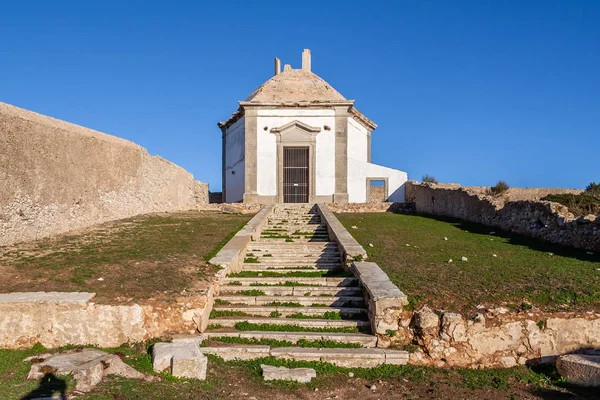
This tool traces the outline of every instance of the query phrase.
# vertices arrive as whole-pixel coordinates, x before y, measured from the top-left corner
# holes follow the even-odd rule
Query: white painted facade
[[[299,201],[296,194],[284,193],[297,187],[302,187],[301,201],[306,201],[306,188],[308,184],[308,202],[346,202],[359,203],[374,200],[369,198],[371,180],[384,181],[386,201],[404,202],[404,185],[407,180],[407,173],[371,163],[370,147],[372,132],[377,126],[354,107],[354,101],[346,99],[326,82],[310,71],[311,64],[310,51],[304,50],[302,70],[292,69],[288,64],[281,73],[278,58],[275,63],[275,75],[256,90],[244,101],[230,119],[219,124],[223,134],[223,181],[224,201],[229,202],[278,203],[285,200]],[[284,166],[286,162],[284,154],[295,154],[285,148],[307,148],[308,164],[300,167],[303,171],[300,178],[296,177],[294,168]],[[303,158],[303,156],[290,156],[291,163]],[[298,179],[297,183],[289,180]]]
[[[333,195],[335,187],[335,159],[333,155],[335,151],[335,119],[333,110],[275,109],[271,110],[259,110],[257,121],[258,128],[257,133],[257,172],[257,191],[260,196],[277,196],[277,150],[276,135],[271,130],[295,121],[299,121],[312,127],[320,127],[321,131],[316,136],[316,196]],[[324,129],[329,126],[329,130]]]

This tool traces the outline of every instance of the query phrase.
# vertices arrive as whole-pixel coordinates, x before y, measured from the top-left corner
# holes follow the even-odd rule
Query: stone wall
[[[537,311],[522,312],[514,314],[503,308],[489,309],[469,320],[459,314],[443,312],[436,312],[424,307],[413,315],[407,312],[401,324],[405,330],[412,331],[407,338],[420,346],[419,350],[411,354],[410,359],[411,364],[468,367],[511,367],[517,365],[534,364],[554,361],[559,354],[595,352],[600,351],[600,314],[590,313],[563,313],[547,314]],[[397,335],[406,339],[407,335]]]
[[[198,202],[208,203],[208,185],[195,182],[192,175],[180,167],[157,156],[150,156],[146,150],[132,142],[5,104],[0,102],[0,245],[7,245],[23,241],[36,239],[108,221],[146,213],[193,209]]]
[[[170,303],[162,302],[146,302],[142,304],[112,305],[100,305],[93,302],[94,293],[48,293],[40,292],[0,294],[0,348],[10,349],[31,348],[36,342],[50,348],[68,345],[97,345],[101,347],[115,347],[125,343],[139,342],[175,333],[184,333],[188,334],[196,332],[209,312],[208,308],[209,290],[193,296],[183,296]]]
[[[564,206],[553,202],[541,201],[540,198],[553,193],[578,193],[582,191],[566,189],[510,189],[505,195],[497,197],[486,195],[485,188],[477,187],[464,188],[457,185],[430,185],[408,182],[406,186],[407,202],[414,202],[416,212],[453,217],[467,221],[479,223],[559,244],[596,251],[600,251],[600,218],[592,215],[577,218]]]
[[[381,212],[393,212],[397,213],[404,212],[410,212],[412,209],[412,205],[407,203],[388,202],[378,203],[327,203],[328,208],[333,212],[338,213],[362,213],[366,212],[370,213]]]

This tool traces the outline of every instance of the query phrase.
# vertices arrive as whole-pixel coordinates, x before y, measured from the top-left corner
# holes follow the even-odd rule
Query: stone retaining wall
[[[380,202],[378,203],[328,203],[326,204],[330,211],[337,213],[365,213],[388,212],[393,212],[397,213],[404,212],[410,212],[412,209],[412,205],[407,203],[387,202]]]
[[[145,149],[129,141],[12,106],[0,102],[0,246],[37,239],[104,222],[148,213],[194,209],[198,203],[208,203],[208,185],[195,182],[192,175],[180,167],[158,156],[150,156]]]
[[[466,367],[511,367],[517,365],[534,364],[546,362],[554,362],[559,355],[570,353],[600,352],[600,313],[559,313],[549,314],[533,311],[514,314],[502,308],[488,310],[472,319],[466,319],[458,313],[435,312],[425,307],[414,314],[406,313],[403,318],[401,324],[408,333],[405,337],[405,343],[412,341],[420,346],[420,350],[411,354],[409,361],[413,364]]]
[[[558,244],[596,251],[600,251],[600,219],[593,215],[577,218],[571,214],[565,206],[552,202],[540,201],[539,198],[551,193],[579,193],[580,191],[565,189],[511,189],[515,192],[507,194],[508,198],[527,198],[532,200],[505,201],[502,197],[494,197],[486,195],[482,188],[465,188],[454,185],[431,185],[408,182],[406,186],[406,197],[408,202],[414,202],[416,211],[421,213],[447,216],[491,226]]]
[[[140,342],[174,333],[191,333],[196,332],[204,314],[208,313],[208,290],[204,293],[179,298],[171,303],[161,302],[146,302],[142,304],[112,305],[100,305],[93,302],[94,293],[49,293],[39,292],[0,294],[0,348],[9,349],[30,348],[37,342],[48,348],[54,348],[67,345],[97,345],[101,347],[116,347],[124,343]]]

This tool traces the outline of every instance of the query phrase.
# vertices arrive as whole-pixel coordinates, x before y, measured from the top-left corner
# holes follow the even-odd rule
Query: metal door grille
[[[283,199],[284,203],[308,203],[309,195],[308,191],[309,181],[309,172],[308,168],[309,156],[309,148],[303,148],[285,147],[283,161]]]

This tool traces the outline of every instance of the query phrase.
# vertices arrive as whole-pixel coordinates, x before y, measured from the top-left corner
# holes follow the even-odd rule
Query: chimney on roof
[[[274,75],[278,75],[281,71],[281,63],[279,58],[275,57],[274,60]]]
[[[304,49],[303,53],[302,54],[302,70],[311,72],[311,53],[309,49]]]
[[[284,67],[284,72],[287,72],[292,70],[291,65],[289,64],[285,64]]]

